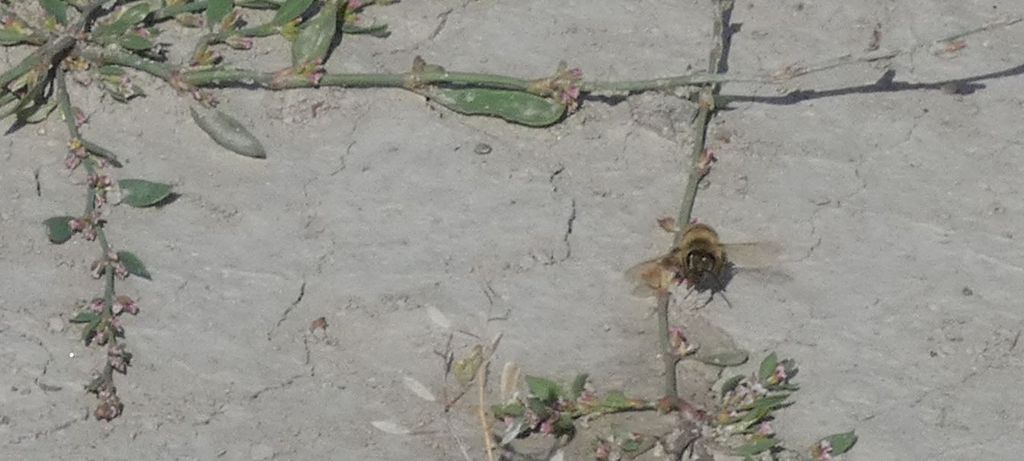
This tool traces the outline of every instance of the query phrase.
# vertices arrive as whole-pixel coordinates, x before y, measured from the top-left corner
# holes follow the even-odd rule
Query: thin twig
[[[478,391],[478,415],[480,419],[487,457],[488,461],[495,461],[494,454],[496,450],[493,439],[492,432],[492,428],[486,411],[485,398],[485,391],[487,372],[490,362],[489,356],[481,365],[478,371],[477,377]]]

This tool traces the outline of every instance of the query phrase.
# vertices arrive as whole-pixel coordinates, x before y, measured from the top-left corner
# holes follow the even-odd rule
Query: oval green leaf
[[[288,0],[283,4],[281,5],[270,24],[277,26],[283,25],[301,16],[312,4],[314,0]]]
[[[190,112],[195,123],[219,145],[241,155],[254,158],[266,158],[266,153],[261,143],[239,122],[232,117],[216,109],[208,109],[201,106],[190,107]]]
[[[12,29],[0,29],[0,46],[8,46],[17,45],[28,41],[31,35],[24,34]]]
[[[828,441],[832,448],[831,455],[840,455],[849,451],[856,443],[858,439],[853,430],[849,432],[831,435],[822,439]]]
[[[69,240],[74,234],[69,224],[70,220],[75,219],[75,217],[69,216],[57,216],[46,219],[43,223],[46,226],[48,239],[53,243],[57,244],[61,244]]]
[[[525,380],[529,389],[531,394],[538,398],[540,401],[548,403],[553,402],[559,398],[561,391],[558,385],[554,382],[545,378],[532,376],[526,376]]]
[[[298,36],[292,45],[292,65],[297,67],[318,62],[322,63],[326,61],[326,57],[337,30],[337,23],[338,9],[336,1],[329,0],[323,6],[316,16],[309,20],[301,30]]]
[[[735,454],[739,456],[752,456],[766,451],[779,444],[778,440],[771,438],[762,438],[740,447],[735,450]]]
[[[104,159],[111,165],[117,168],[121,168],[123,165],[113,152],[101,146],[84,139],[82,139],[82,144],[90,154]]]
[[[117,43],[124,48],[134,51],[143,51],[151,49],[154,45],[154,43],[148,39],[135,34],[125,34],[118,39]]]
[[[169,196],[171,192],[171,186],[167,184],[159,183],[138,179],[123,179],[118,181],[119,186],[123,194],[121,202],[133,207],[140,208],[155,205]]]
[[[234,7],[234,0],[209,0],[206,12],[206,15],[208,26],[212,31],[217,24],[231,12]]]
[[[730,378],[723,383],[720,390],[720,396],[723,397],[728,393],[736,388],[745,376],[743,375],[737,375]]]
[[[67,5],[66,0],[39,0],[40,4],[46,12],[53,16],[57,21],[59,23],[63,25],[67,24]]]
[[[151,280],[151,276],[150,274],[140,259],[132,253],[127,251],[118,251],[117,254],[119,262],[124,265],[129,274],[143,278],[147,280]]]
[[[88,310],[81,311],[74,317],[69,320],[70,323],[88,323],[97,322],[101,319],[98,313]]]
[[[773,375],[778,364],[777,354],[774,352],[764,358],[760,365],[758,376],[761,381],[765,381]]]
[[[124,9],[120,15],[111,23],[97,27],[94,33],[94,37],[101,38],[105,40],[123,35],[134,26],[144,21],[151,11],[151,6],[147,3],[140,3],[128,8]]]
[[[445,107],[458,113],[469,115],[482,115],[496,117],[514,123],[532,127],[543,127],[552,125],[561,120],[565,113],[565,106],[548,99],[520,91],[487,89],[435,89],[421,90],[421,93]]]

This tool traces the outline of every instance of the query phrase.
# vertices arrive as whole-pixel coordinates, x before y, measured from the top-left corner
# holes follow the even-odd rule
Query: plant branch
[[[705,84],[699,95],[699,110],[693,123],[694,140],[692,146],[690,168],[683,197],[677,217],[679,228],[674,237],[673,246],[678,245],[682,237],[686,224],[690,222],[698,188],[702,175],[701,163],[704,155],[707,126],[715,110],[714,97],[720,89],[720,83],[727,80]],[[664,388],[666,397],[677,398],[678,392],[676,369],[679,359],[678,355],[671,351],[668,313],[671,302],[671,293],[667,290],[658,290],[657,307],[659,346],[663,359],[665,379]],[[710,52],[708,70],[709,74],[717,74],[725,70],[731,28],[730,19],[734,0],[715,0],[716,14],[714,18],[713,37],[713,46]]]

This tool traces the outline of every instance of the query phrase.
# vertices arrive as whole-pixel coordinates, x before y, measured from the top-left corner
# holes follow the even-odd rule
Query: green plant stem
[[[81,141],[81,135],[75,120],[74,112],[70,100],[70,96],[67,90],[66,80],[64,71],[58,67],[55,74],[56,94],[59,109],[67,127],[71,139]],[[110,320],[114,317],[112,312],[115,290],[115,271],[111,265],[106,265],[103,275],[105,284],[104,295],[104,306],[103,317]],[[100,260],[107,260],[111,250],[104,228],[97,226],[96,232],[101,251]],[[86,195],[85,216],[91,216],[96,208],[96,192],[94,183],[89,182]],[[92,161],[85,159],[82,163],[87,172],[91,176],[97,173],[96,167]],[[112,344],[116,343],[116,335],[109,333],[109,339]]]
[[[679,244],[687,224],[691,221],[693,208],[702,174],[701,165],[705,150],[707,127],[715,109],[715,95],[720,89],[721,83],[729,80],[722,79],[715,81],[709,81],[701,90],[699,96],[699,109],[693,124],[694,140],[692,146],[688,176],[676,222],[679,228],[674,237],[674,246]],[[670,338],[668,312],[671,302],[671,293],[666,290],[660,290],[657,299],[657,309],[659,340],[659,348],[662,352],[665,370],[665,394],[670,397],[678,397],[676,369],[679,358],[670,348]],[[726,35],[730,26],[728,21],[733,5],[733,0],[715,0],[716,11],[713,30],[713,45],[709,55],[708,74],[718,74],[722,66]]]
[[[537,82],[544,79],[525,79],[495,74],[430,70],[422,72],[325,74],[317,83],[302,75],[291,75],[247,69],[215,68],[199,70],[183,70],[181,74],[183,82],[199,87],[249,87],[254,86],[272,89],[285,89],[322,87],[379,88],[410,88],[420,85],[439,85],[502,89],[539,93]],[[730,81],[726,76],[700,74],[646,80],[617,82],[584,82],[581,88],[582,92],[631,92],[659,90],[683,86]],[[177,68],[116,49],[93,46],[81,46],[76,48],[75,53],[84,58],[102,64],[117,65],[142,71],[168,81],[176,74]]]

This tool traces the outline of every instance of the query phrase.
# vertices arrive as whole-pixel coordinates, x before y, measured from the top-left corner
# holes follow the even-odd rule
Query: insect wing
[[[631,293],[635,296],[644,298],[654,296],[658,290],[667,289],[670,285],[674,275],[662,265],[662,261],[663,257],[657,257],[640,263],[628,269],[625,273],[625,279],[631,284],[636,286]]]
[[[730,243],[722,244],[722,248],[726,253],[728,260],[738,266],[749,267],[764,267],[773,265],[779,262],[784,249],[780,244],[772,242],[746,242],[744,243]]]

